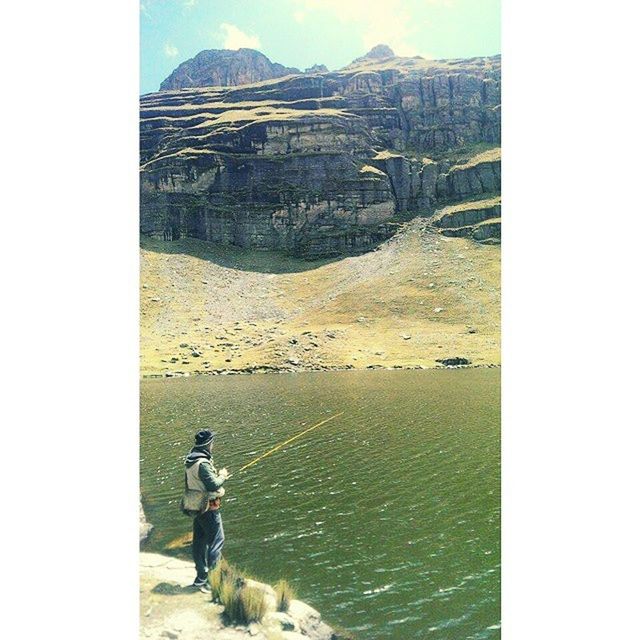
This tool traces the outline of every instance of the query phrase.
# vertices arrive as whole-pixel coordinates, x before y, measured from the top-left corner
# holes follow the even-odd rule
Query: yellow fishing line
[[[276,451],[307,433],[313,430],[335,418],[338,417],[344,413],[344,410],[312,426],[283,442],[277,445],[270,450],[246,464],[238,471],[241,472],[255,464],[259,461],[267,457]]]
[[[265,453],[251,461],[242,467],[239,472],[243,471],[251,466],[304,435],[343,414],[344,410],[306,429],[274,447]],[[192,542],[192,533],[187,533],[175,539],[165,546],[166,549],[171,549],[180,548],[186,546]]]

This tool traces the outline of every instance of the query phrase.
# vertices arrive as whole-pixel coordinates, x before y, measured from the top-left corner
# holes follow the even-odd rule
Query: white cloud
[[[377,44],[388,44],[398,56],[406,56],[425,55],[421,50],[410,42],[413,36],[418,33],[417,25],[406,8],[407,3],[403,0],[387,0],[383,1],[365,0],[294,0],[298,8],[294,13],[294,19],[297,13],[320,11],[331,13],[332,18],[344,23],[353,23],[360,27],[361,39],[364,53]],[[446,3],[452,0],[428,0],[432,2]]]
[[[306,15],[304,11],[300,10],[296,10],[295,12],[294,10],[293,16],[294,20],[298,23],[303,23]]]
[[[189,9],[195,6],[197,2],[197,0],[183,0],[183,6],[188,9]]]
[[[248,34],[242,31],[235,25],[227,23],[222,23],[220,26],[220,30],[224,39],[223,46],[226,49],[231,49],[236,50],[242,48],[260,49],[260,41],[259,37]]]
[[[172,58],[177,56],[179,52],[179,50],[173,45],[169,43],[166,43],[164,47],[164,52],[166,56]]]

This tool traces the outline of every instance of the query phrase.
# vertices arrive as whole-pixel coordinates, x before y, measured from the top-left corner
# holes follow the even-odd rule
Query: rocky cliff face
[[[466,162],[454,165],[445,173],[440,174],[436,187],[437,197],[442,200],[458,200],[481,194],[500,192],[501,178],[501,150],[497,148],[475,156]]]
[[[394,233],[398,222],[416,215],[431,215],[438,206],[482,194],[496,194],[500,189],[499,153],[500,129],[500,57],[428,62],[420,58],[399,58],[382,45],[341,71],[300,74],[237,87],[210,87],[165,91],[141,97],[141,230],[144,234],[176,239],[185,236],[249,247],[283,250],[311,258],[366,251]],[[169,77],[175,83],[183,64]],[[209,65],[208,76],[223,73],[224,66],[214,73]]]
[[[433,218],[433,222],[443,235],[458,237],[468,237],[478,241],[499,241],[501,234],[501,197],[483,198],[449,206],[437,212]]]
[[[205,50],[181,64],[161,83],[160,90],[173,90],[183,88],[213,86],[235,86],[253,83],[284,76],[295,73],[300,73],[299,69],[286,67],[277,63],[272,63],[264,54],[252,49],[242,48],[238,50]]]

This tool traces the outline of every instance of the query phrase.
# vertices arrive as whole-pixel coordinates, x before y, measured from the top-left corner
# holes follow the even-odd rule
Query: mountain
[[[373,47],[368,53],[361,57],[354,60],[350,65],[355,65],[359,63],[366,62],[373,60],[381,60],[389,58],[396,58],[395,54],[391,48],[388,45],[380,44]]]
[[[300,69],[284,67],[280,64],[271,62],[268,57],[258,51],[247,48],[242,48],[238,50],[205,50],[181,64],[160,84],[160,91],[194,87],[215,86],[235,86],[253,83],[280,77],[295,73],[300,73]]]
[[[313,74],[314,73],[319,73],[328,72],[328,68],[323,64],[315,64],[305,69],[305,73]]]
[[[236,52],[204,52],[177,68],[162,86],[166,90],[141,97],[141,234],[153,237],[187,237],[250,248],[281,250],[307,259],[367,252],[394,234],[402,223],[417,216],[430,218],[434,230],[445,235],[465,236],[481,242],[497,242],[500,236],[500,114],[501,56],[436,61],[395,56],[389,48],[381,44],[340,71],[320,70],[307,74],[271,64],[265,56],[249,49]],[[240,71],[235,63],[244,56],[270,64],[263,73],[280,73],[286,77],[256,79],[254,66]],[[199,58],[203,61],[198,75],[192,63]],[[184,83],[203,83],[210,77],[209,86],[192,86]]]

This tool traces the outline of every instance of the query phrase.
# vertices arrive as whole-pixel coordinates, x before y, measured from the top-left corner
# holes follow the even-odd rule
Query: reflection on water
[[[337,372],[197,378],[143,381],[141,403],[141,482],[147,517],[157,527],[149,543],[150,549],[166,552],[165,545],[188,530],[191,523],[177,509],[183,485],[183,458],[197,429],[211,427],[218,433],[214,461],[232,472],[281,441],[337,412],[345,413],[228,480],[223,512],[227,558],[268,582],[284,577],[294,584],[300,598],[318,608],[329,622],[333,621],[365,638],[499,638],[500,383],[498,370],[475,370]],[[189,551],[170,551],[187,556]]]

